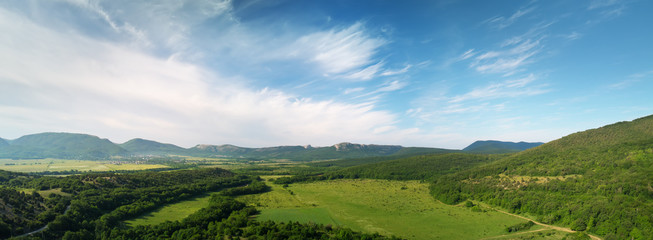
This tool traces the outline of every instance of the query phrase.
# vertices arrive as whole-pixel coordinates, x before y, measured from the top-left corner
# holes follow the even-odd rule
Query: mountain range
[[[117,157],[144,156],[185,156],[239,158],[264,159],[285,159],[302,161],[370,157],[382,156],[428,154],[461,151],[448,149],[416,147],[404,147],[397,145],[358,144],[345,142],[326,147],[298,146],[281,146],[257,148],[241,147],[227,144],[223,145],[212,145],[200,144],[190,148],[184,148],[174,145],[138,138],[133,139],[121,144],[114,143],[109,140],[86,134],[74,133],[59,133],[50,132],[27,135],[11,141],[0,138],[0,158],[24,159],[52,158],[102,160]],[[478,141],[463,150],[478,153],[498,153],[515,152],[542,144],[540,143],[519,143],[492,141]]]

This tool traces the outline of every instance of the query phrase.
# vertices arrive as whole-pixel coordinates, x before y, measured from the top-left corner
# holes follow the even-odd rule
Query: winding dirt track
[[[552,229],[565,232],[572,233],[577,232],[568,228],[560,227],[541,223],[529,218],[514,214],[501,210],[492,208],[492,209],[502,213],[520,218],[530,221],[534,222],[535,224],[539,225]],[[588,234],[592,239],[597,240],[603,240],[597,236],[589,234]]]

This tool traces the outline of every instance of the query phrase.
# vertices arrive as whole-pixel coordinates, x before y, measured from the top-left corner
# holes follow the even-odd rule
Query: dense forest
[[[366,178],[396,180],[433,180],[442,175],[454,173],[498,159],[506,155],[493,155],[458,153],[448,153],[446,154],[436,154],[422,155],[397,159],[389,158],[366,158],[358,160],[355,159],[330,162],[317,163],[313,165],[324,165],[328,164],[336,170],[319,172],[319,170],[324,170],[324,168],[318,168],[310,175],[297,175],[279,178],[274,181],[278,184],[287,184],[296,182],[300,182],[347,178]],[[345,168],[336,168],[340,166],[346,166],[354,163],[366,163]]]
[[[0,171],[0,205],[6,210],[0,211],[0,238],[16,237],[47,225],[41,232],[17,238],[32,239],[205,239],[240,237],[251,239],[388,239],[377,234],[360,233],[344,228],[312,224],[261,222],[254,221],[252,216],[257,210],[233,199],[233,196],[266,192],[270,188],[256,177],[240,175],[218,168],[189,169],[166,172],[108,173],[92,173],[62,177],[36,176]],[[181,221],[169,222],[153,226],[128,227],[123,221],[142,215],[165,204],[181,201],[209,192],[220,191],[212,197],[208,206]],[[52,190],[57,189],[61,194],[52,193],[47,197],[40,196],[36,190]],[[25,194],[18,189],[37,189]]]

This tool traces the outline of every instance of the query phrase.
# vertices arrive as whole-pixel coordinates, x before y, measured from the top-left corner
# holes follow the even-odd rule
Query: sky
[[[120,143],[136,137],[189,147],[199,144],[232,144],[247,147],[298,145],[328,146],[341,142],[461,149],[477,140],[547,142],[577,132],[621,121],[627,121],[653,114],[653,1],[640,0],[536,1],[387,1],[383,0],[357,1],[340,0],[308,1],[263,0],[259,1],[188,0],[133,1],[127,0],[2,0],[0,7],[0,137],[10,139],[41,132],[70,132],[91,134]]]

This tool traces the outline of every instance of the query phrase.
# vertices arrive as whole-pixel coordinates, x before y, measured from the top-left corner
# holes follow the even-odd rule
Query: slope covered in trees
[[[446,154],[437,154],[423,155],[408,157],[392,160],[386,160],[378,162],[357,165],[337,170],[329,171],[319,174],[310,176],[302,175],[278,178],[274,181],[279,184],[284,184],[298,182],[345,178],[366,178],[396,180],[432,180],[442,175],[454,173],[480,165],[487,163],[502,157],[504,155],[490,155],[459,153],[450,153]],[[343,165],[349,164],[349,161],[345,161]],[[364,158],[363,162],[370,159]],[[354,163],[360,163],[360,161],[354,161]],[[329,163],[328,161],[321,164]],[[376,161],[376,158],[371,159]]]
[[[531,143],[527,142],[508,142],[489,140],[487,141],[477,141],[468,146],[463,149],[463,151],[475,153],[485,153],[489,154],[498,153],[508,153],[517,152],[536,147],[541,145],[544,143],[538,142]]]
[[[653,115],[628,122],[622,122],[570,135],[535,148],[524,151],[486,165],[438,178],[432,186],[434,196],[445,203],[457,203],[469,198],[482,201],[505,208],[517,213],[530,213],[538,216],[540,221],[568,226],[575,230],[585,230],[610,239],[649,239],[653,237],[653,165]]]

